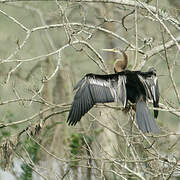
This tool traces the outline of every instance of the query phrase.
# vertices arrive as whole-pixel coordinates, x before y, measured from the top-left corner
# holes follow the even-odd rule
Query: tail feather
[[[147,133],[151,132],[154,133],[158,133],[159,131],[159,129],[152,115],[145,102],[141,100],[139,100],[136,105],[136,115],[137,123],[139,128],[143,133]]]
[[[154,117],[157,118],[158,116],[158,110],[154,110]],[[153,105],[155,108],[159,108],[159,107],[158,103],[155,103],[154,101]]]

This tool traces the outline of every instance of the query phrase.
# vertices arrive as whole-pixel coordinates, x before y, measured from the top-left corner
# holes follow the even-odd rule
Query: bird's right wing
[[[145,88],[146,92],[146,94],[147,94],[149,98],[153,100],[153,103],[154,107],[159,107],[159,94],[158,79],[157,77],[154,69],[150,69],[149,71],[143,74],[139,75],[138,76],[140,80],[143,84]],[[154,110],[154,115],[156,119],[158,115],[158,110]]]
[[[118,74],[103,75],[87,74],[78,82],[74,89],[77,89],[69,114],[68,119],[67,121],[69,125],[74,125],[79,121],[80,121],[81,117],[86,113],[97,103],[101,103],[116,102],[120,100],[123,104],[124,107],[127,101],[125,84],[127,79],[123,76],[117,75]]]

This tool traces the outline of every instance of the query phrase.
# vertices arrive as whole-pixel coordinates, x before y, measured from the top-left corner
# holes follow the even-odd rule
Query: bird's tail
[[[158,102],[153,102],[153,106],[156,108],[159,108],[159,106]],[[158,110],[154,110],[154,117],[157,118],[158,116]]]
[[[147,106],[147,105],[143,100],[139,100],[136,105],[136,117],[138,126],[140,130],[144,133],[150,133],[148,132],[157,133],[159,132],[159,129],[150,111]]]

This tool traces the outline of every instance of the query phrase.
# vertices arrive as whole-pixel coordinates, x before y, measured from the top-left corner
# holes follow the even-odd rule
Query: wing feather
[[[158,79],[157,77],[154,69],[152,69],[147,72],[152,72],[152,74],[148,76],[147,74],[146,76],[142,74],[141,76],[139,73],[138,77],[144,86],[146,93],[147,97],[152,100],[153,100],[153,106],[155,107],[159,107],[159,92]],[[158,114],[158,110],[154,110],[154,117],[157,118]]]
[[[116,102],[120,100],[125,107],[127,99],[126,95],[125,78],[122,76],[120,76],[116,74],[106,75],[102,75],[88,74],[78,82],[74,89],[77,89],[69,114],[68,119],[67,121],[69,125],[74,125],[79,121],[80,121],[81,117],[86,113],[97,103],[101,103]],[[122,79],[121,78],[123,79],[118,81],[118,79]],[[118,87],[119,85],[119,90],[118,91]]]
[[[123,105],[124,109],[126,106],[127,102],[127,98],[126,83],[126,76],[122,75],[124,76],[119,76],[118,81],[119,81],[118,84],[118,96]]]

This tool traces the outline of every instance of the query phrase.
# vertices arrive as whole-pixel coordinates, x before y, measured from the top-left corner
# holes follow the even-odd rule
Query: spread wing
[[[121,76],[116,74],[104,75],[87,74],[78,82],[74,89],[77,89],[69,114],[67,121],[69,125],[74,125],[79,121],[80,121],[81,117],[86,113],[97,103],[101,103],[116,102],[121,101],[124,107],[126,106],[127,98],[126,93],[126,89],[125,85],[126,81],[126,76]]]
[[[158,79],[155,72],[155,69],[151,68],[147,73],[148,74],[139,74],[138,76],[140,80],[144,86],[146,93],[149,99],[153,100],[153,106],[155,107],[159,107],[159,92]],[[158,110],[154,110],[154,117],[157,118],[158,114]]]

